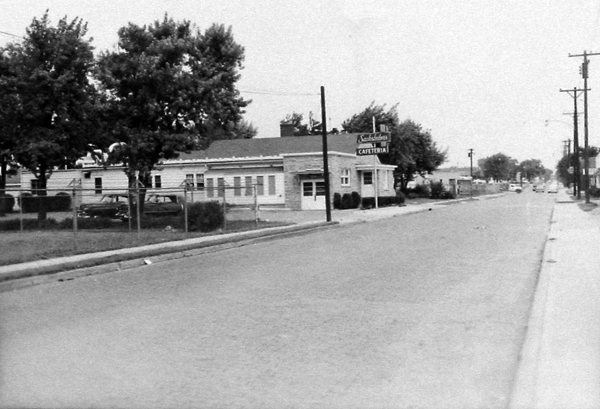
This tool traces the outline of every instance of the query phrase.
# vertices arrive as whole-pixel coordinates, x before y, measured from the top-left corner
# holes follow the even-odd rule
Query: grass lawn
[[[139,246],[158,243],[232,232],[251,230],[288,224],[279,222],[260,222],[258,227],[254,221],[239,220],[237,221],[228,221],[226,230],[221,230],[209,233],[174,231],[167,231],[163,229],[156,229],[142,230],[139,236],[136,230],[131,232],[124,226],[119,229],[79,230],[76,235],[70,230],[53,230],[45,231],[27,230],[22,233],[18,231],[0,231],[0,265],[7,265],[31,261],[81,254]]]

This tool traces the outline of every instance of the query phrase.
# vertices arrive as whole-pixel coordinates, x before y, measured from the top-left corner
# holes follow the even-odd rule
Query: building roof
[[[240,139],[230,140],[222,140],[214,141],[204,153],[203,159],[234,158],[276,156],[287,154],[308,153],[322,152],[322,135],[308,135],[303,136],[268,138]],[[352,154],[356,154],[357,142],[357,134],[332,134],[327,136],[328,151]],[[185,159],[182,154],[181,159]]]

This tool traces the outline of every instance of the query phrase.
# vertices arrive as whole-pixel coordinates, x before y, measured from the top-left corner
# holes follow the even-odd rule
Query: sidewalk
[[[577,203],[572,201],[565,191],[560,191],[554,211],[528,327],[510,407],[514,409],[549,409],[572,408],[583,409],[600,408],[600,253],[598,249],[600,242],[600,217],[591,215],[580,209]]]

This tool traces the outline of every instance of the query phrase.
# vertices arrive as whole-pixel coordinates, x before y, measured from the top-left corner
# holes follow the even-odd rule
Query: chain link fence
[[[177,229],[186,233],[192,230],[203,230],[192,217],[201,218],[213,217],[221,221],[216,227],[227,230],[228,224],[238,221],[253,222],[258,226],[260,219],[260,212],[257,194],[258,184],[252,184],[253,196],[253,203],[237,204],[234,199],[234,190],[239,188],[222,184],[214,187],[198,188],[184,180],[179,187],[163,188],[147,188],[139,182],[128,188],[118,188],[104,189],[99,186],[94,189],[82,189],[80,181],[75,180],[63,189],[49,188],[44,190],[15,188],[9,189],[0,195],[0,232],[13,231],[27,232],[42,229],[72,230],[75,235],[81,230],[102,229],[126,233],[137,232],[138,234],[144,229]]]

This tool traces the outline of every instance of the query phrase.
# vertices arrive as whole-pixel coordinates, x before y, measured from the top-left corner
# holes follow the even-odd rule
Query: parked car
[[[547,191],[549,193],[557,193],[558,191],[558,184],[556,183],[552,183],[548,186]]]
[[[144,203],[143,212],[145,216],[171,216],[180,214],[183,210],[183,204],[179,202],[177,195],[173,195],[169,194],[165,195],[161,194],[148,194]],[[123,220],[126,220],[130,217],[129,212],[129,204],[126,202],[120,206],[117,216]]]
[[[127,194],[108,194],[103,196],[98,202],[82,204],[77,208],[77,216],[84,218],[98,218],[102,217],[111,218],[117,218],[117,214],[120,209],[121,205],[126,204],[128,199]]]
[[[509,184],[509,191],[519,193],[523,192],[522,191],[522,187],[518,184],[514,183],[510,183],[512,184]]]

